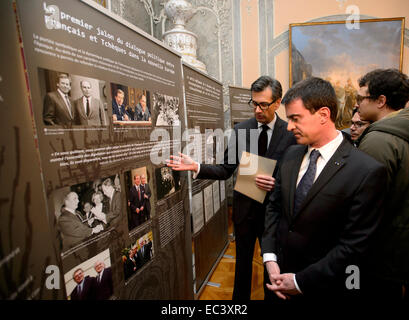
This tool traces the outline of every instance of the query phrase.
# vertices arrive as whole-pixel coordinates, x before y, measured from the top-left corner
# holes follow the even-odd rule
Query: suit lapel
[[[319,176],[312,186],[302,204],[298,213],[302,212],[303,210],[324,186],[328,184],[333,177],[345,164],[350,151],[353,146],[344,138],[343,141],[334,154],[329,160]],[[296,215],[292,218],[295,219]],[[292,205],[294,206],[294,202]]]
[[[56,93],[56,98],[58,99],[60,106],[65,113],[67,117],[67,118],[72,119],[74,119],[73,118],[68,110],[68,106],[66,101],[63,98],[57,90]],[[71,113],[73,112],[72,107],[71,105]]]
[[[93,99],[91,96],[89,99],[89,103],[90,107],[88,119],[89,117],[90,119],[93,115],[94,111],[94,106]]]
[[[294,215],[294,200],[297,180],[302,161],[304,156],[307,151],[307,146],[300,146],[297,151],[297,152],[293,158],[285,164],[285,167],[291,172],[286,172],[285,176],[289,176],[288,182],[289,184],[288,188],[289,190],[289,209],[290,207],[289,213],[292,218]]]
[[[77,101],[77,103],[78,101],[77,110],[80,114],[80,117],[84,119],[88,118],[87,117],[84,110],[83,99],[83,97],[82,97]]]
[[[280,139],[282,138],[283,132],[283,127],[286,123],[280,119],[276,114],[277,119],[276,121],[267,151],[265,155],[266,158],[272,158],[273,155],[276,149],[279,144]]]
[[[252,149],[251,148],[251,129],[258,129],[258,124],[255,118],[252,118],[250,124],[248,128],[246,128],[246,143],[245,150],[250,153],[251,153]],[[240,137],[241,136],[237,137],[240,138]],[[257,143],[257,140],[256,141]],[[253,147],[254,149],[254,146]]]

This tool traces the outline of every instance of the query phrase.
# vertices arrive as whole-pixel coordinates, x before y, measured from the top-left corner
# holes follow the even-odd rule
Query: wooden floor
[[[230,241],[229,245],[224,255],[233,256],[234,258],[223,257],[210,278],[209,281],[215,283],[220,284],[220,287],[217,287],[206,285],[199,296],[199,300],[231,300],[233,291],[234,279],[235,257],[235,241]],[[263,272],[264,268],[260,254],[260,248],[257,240],[253,260],[252,290],[251,291],[251,300],[264,300],[263,283]],[[233,230],[231,219],[231,213],[229,209],[229,234],[232,234]]]

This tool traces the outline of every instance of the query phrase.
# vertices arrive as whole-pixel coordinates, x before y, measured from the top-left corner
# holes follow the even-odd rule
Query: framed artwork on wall
[[[290,78],[290,86],[302,80],[312,76],[320,77],[331,82],[337,94],[339,110],[336,125],[338,129],[349,127],[353,109],[355,105],[355,97],[358,86],[357,80],[369,71],[379,68],[394,68],[402,70],[404,29],[405,23],[404,18],[389,18],[385,19],[372,19],[355,21],[337,21],[302,23],[290,24],[289,30]]]

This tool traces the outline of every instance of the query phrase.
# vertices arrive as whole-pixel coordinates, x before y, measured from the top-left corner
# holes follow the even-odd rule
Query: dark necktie
[[[89,104],[89,100],[87,97],[86,101],[87,99],[86,106],[86,112],[87,118],[89,116],[90,108]]]
[[[258,143],[258,155],[260,156],[264,156],[267,150],[267,143],[268,141],[267,130],[270,128],[266,125],[262,125],[262,131],[259,136]]]
[[[298,185],[295,193],[294,214],[297,214],[308,192],[313,184],[316,172],[316,168],[317,160],[320,155],[318,150],[314,149],[310,154],[310,161],[307,170],[300,181]]]
[[[141,199],[140,187],[137,187],[138,193],[138,197],[140,201]]]

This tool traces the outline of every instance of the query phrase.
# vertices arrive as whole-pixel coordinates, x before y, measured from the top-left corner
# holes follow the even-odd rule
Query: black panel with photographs
[[[60,295],[72,300],[97,299],[98,290],[94,288],[85,294],[82,288],[89,279],[96,288],[98,270],[111,270],[113,289],[101,299],[159,298],[191,299],[192,268],[187,239],[190,235],[190,227],[183,224],[177,229],[164,228],[163,223],[174,220],[164,219],[172,213],[167,210],[175,205],[180,222],[184,222],[188,211],[186,177],[164,172],[158,176],[150,160],[151,152],[157,144],[150,138],[158,125],[170,133],[167,142],[171,150],[181,142],[167,126],[180,126],[182,132],[184,123],[181,57],[137,31],[116,21],[114,16],[104,13],[82,1],[69,1],[55,0],[51,3],[16,1],[16,15],[21,38],[31,109],[42,178],[41,184],[45,193],[48,211],[44,213],[48,220],[58,267],[63,271],[65,282]],[[127,279],[128,285],[124,287],[123,248],[139,249],[154,242],[157,249],[154,257],[152,252],[138,270],[144,267],[147,272]],[[147,185],[141,193],[142,198],[149,197],[137,218],[133,218],[131,210],[136,196],[130,197],[130,190],[135,183],[133,171],[142,169],[146,175]],[[159,236],[159,230],[169,230],[174,241],[164,242],[167,238]],[[159,288],[153,279],[165,279],[174,285],[164,284],[165,289]],[[128,119],[117,119],[116,105]],[[138,240],[147,234],[150,241],[141,245]],[[178,269],[171,273],[166,272],[176,265]],[[39,248],[33,248],[32,256],[36,256]],[[159,205],[156,200],[167,198]],[[78,21],[86,23],[79,26]],[[67,30],[76,30],[75,34]]]

